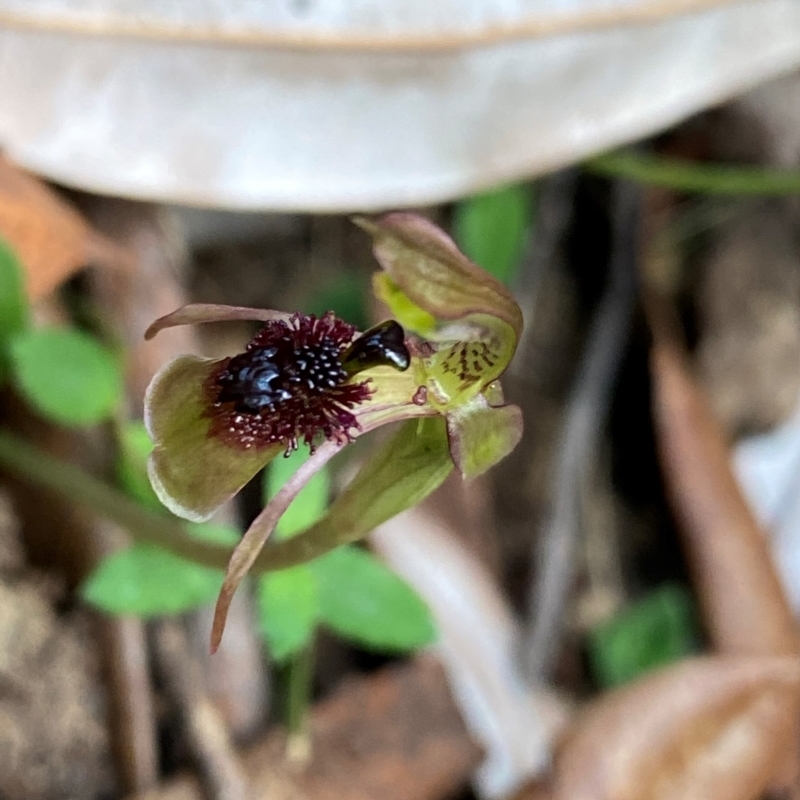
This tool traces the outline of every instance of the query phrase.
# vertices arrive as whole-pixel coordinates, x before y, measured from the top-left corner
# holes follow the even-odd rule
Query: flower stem
[[[585,162],[584,167],[591,172],[610,177],[629,179],[636,182],[660,186],[684,192],[734,196],[757,195],[767,195],[782,196],[800,193],[800,172],[795,171],[717,163],[697,162],[684,159],[625,151],[600,155]]]
[[[84,506],[101,515],[114,521],[127,530],[134,539],[159,546],[181,557],[214,568],[225,569],[230,556],[230,549],[203,541],[189,535],[181,522],[164,514],[150,511],[129,498],[125,494],[97,479],[74,464],[65,462],[40,450],[19,437],[0,428],[0,466],[44,488],[54,491],[63,497]]]
[[[314,667],[314,640],[313,635],[308,643],[297,653],[291,659],[288,666],[287,705],[286,713],[289,735],[287,743],[287,758],[291,761],[306,762],[310,754],[310,742],[308,736],[306,723],[313,685]]]

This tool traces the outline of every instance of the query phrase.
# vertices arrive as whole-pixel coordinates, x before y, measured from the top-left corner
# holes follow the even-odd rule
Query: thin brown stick
[[[583,524],[581,508],[588,476],[595,459],[602,426],[611,398],[611,392],[623,351],[635,297],[635,270],[638,224],[638,193],[632,186],[622,184],[618,188],[615,216],[615,229],[610,282],[589,332],[588,341],[569,401],[554,474],[553,509],[537,541],[537,577],[530,594],[530,609],[533,622],[526,646],[525,658],[529,676],[534,683],[544,680],[552,669],[557,655],[565,618],[565,611],[575,572],[575,555]]]
[[[163,620],[155,626],[154,637],[155,649],[163,678],[172,702],[177,706],[185,734],[211,800],[241,800],[247,796],[247,781],[224,720],[205,690],[200,666],[193,657],[186,635],[176,620]]]

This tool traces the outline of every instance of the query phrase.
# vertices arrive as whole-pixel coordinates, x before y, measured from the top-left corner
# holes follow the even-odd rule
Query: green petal
[[[423,358],[431,404],[443,412],[473,397],[504,372],[514,353],[522,328],[522,314],[512,296],[502,284],[469,260],[448,236],[427,219],[414,214],[399,212],[372,220],[358,217],[354,220],[374,238],[374,253],[390,280],[377,279],[377,287],[381,296],[410,328],[416,318],[422,320],[420,334],[442,343],[431,356]],[[431,334],[425,312],[445,326]]]
[[[175,514],[193,521],[204,521],[237,492],[264,466],[285,449],[281,444],[251,450],[233,447],[209,435],[209,420],[202,417],[207,405],[203,386],[220,361],[184,355],[167,365],[152,380],[145,399],[145,422],[155,447],[149,463],[150,480],[161,502]]]
[[[520,441],[523,425],[521,409],[513,404],[496,407],[489,406],[482,395],[471,402],[447,414],[447,427],[450,449],[453,460],[465,479],[475,478],[497,463],[510,453]]]
[[[433,334],[436,327],[436,319],[432,314],[411,301],[386,273],[377,272],[373,274],[372,282],[374,294],[387,305],[396,319],[407,329],[423,335]]]
[[[308,561],[325,553],[342,544],[350,543],[362,538],[380,524],[424,499],[443,482],[454,466],[449,451],[444,420],[439,416],[407,421],[396,434],[363,465],[357,475],[332,504],[328,513],[305,533],[288,539],[272,542],[265,547],[255,563],[260,569],[273,570]]]

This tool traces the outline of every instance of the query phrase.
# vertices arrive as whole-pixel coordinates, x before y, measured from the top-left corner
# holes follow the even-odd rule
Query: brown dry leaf
[[[432,657],[423,656],[373,674],[345,680],[331,697],[315,705],[310,714],[311,760],[303,767],[289,763],[286,758],[286,737],[283,731],[273,729],[265,740],[251,748],[242,759],[251,785],[247,797],[282,800],[436,800],[453,796],[467,781],[481,759],[481,750],[469,736],[449,691],[444,671]],[[130,800],[201,800],[203,795],[196,779],[185,775],[171,779],[155,790],[137,795]]]
[[[123,250],[94,231],[75,209],[37,178],[19,169],[6,159],[0,156],[0,236],[8,242],[17,253],[26,271],[28,294],[34,302],[51,291],[75,272],[91,262],[125,264],[129,258]]]
[[[800,659],[790,657],[756,658],[708,657],[689,659],[601,697],[580,714],[556,758],[552,800],[752,800],[767,788],[785,752],[785,741],[794,724],[800,689]]]
[[[745,500],[731,470],[729,452],[720,427],[713,415],[706,397],[690,376],[677,347],[657,339],[651,354],[655,422],[664,477],[680,529],[705,622],[715,650],[720,653],[759,655],[798,654],[798,640],[793,616],[773,563],[766,539]]]

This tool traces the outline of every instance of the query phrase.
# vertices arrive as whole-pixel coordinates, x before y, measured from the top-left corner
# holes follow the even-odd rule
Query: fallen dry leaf
[[[435,648],[447,671],[453,693],[468,727],[485,749],[485,758],[474,776],[475,793],[482,798],[504,797],[530,778],[540,775],[549,763],[552,744],[564,729],[571,709],[543,689],[534,691],[525,683],[518,661],[523,636],[517,619],[490,571],[464,544],[459,534],[429,511],[433,504],[428,500],[419,507],[408,510],[375,529],[369,543],[424,599],[435,619],[439,635]]]
[[[701,608],[714,649],[720,653],[761,655],[798,654],[798,640],[793,616],[770,554],[767,540],[746,502],[731,470],[729,452],[722,432],[703,393],[691,378],[678,347],[658,340],[651,351],[654,415],[664,479],[677,519]]]
[[[717,656],[690,659],[650,675],[626,687],[603,695],[578,716],[555,760],[552,800],[754,800],[766,789],[785,754],[785,742],[794,724],[800,680],[800,659],[791,657],[743,658]]]
[[[450,695],[443,670],[432,657],[420,657],[408,663],[344,682],[331,698],[316,705],[310,715],[309,730],[312,741],[312,758],[305,768],[294,767],[285,760],[286,737],[281,731],[271,733],[265,741],[252,748],[243,759],[251,783],[248,797],[287,800],[437,800],[450,796],[464,785],[482,757],[479,747],[471,740]],[[156,790],[138,795],[133,800],[199,800],[203,796],[195,777],[181,776],[166,783]]]
[[[34,302],[50,292],[79,269],[93,262],[125,264],[129,260],[125,251],[95,232],[75,209],[36,177],[19,169],[6,159],[0,157],[0,236],[8,242],[18,255],[25,269],[29,296]]]
[[[705,395],[689,373],[681,348],[672,342],[657,315],[650,318],[656,339],[651,352],[654,416],[659,452],[667,491],[675,513],[701,611],[713,647],[718,653],[759,656],[798,654],[800,646],[792,611],[774,564],[765,532],[761,529],[745,499],[733,473],[727,441]],[[784,758],[775,770],[775,787],[797,787],[800,774],[800,728],[796,718],[784,741]]]

